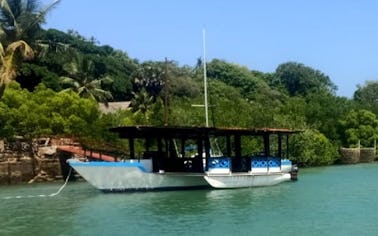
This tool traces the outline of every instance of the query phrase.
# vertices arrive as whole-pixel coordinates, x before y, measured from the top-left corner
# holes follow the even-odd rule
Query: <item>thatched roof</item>
[[[131,101],[125,101],[123,102],[109,102],[107,106],[106,107],[105,103],[99,103],[99,108],[101,112],[106,114],[111,113],[113,113],[119,110],[125,110],[129,109]]]

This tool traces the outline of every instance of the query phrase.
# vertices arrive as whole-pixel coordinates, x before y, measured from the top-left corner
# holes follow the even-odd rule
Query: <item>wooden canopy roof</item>
[[[109,130],[119,134],[120,138],[195,138],[201,136],[219,136],[238,135],[261,136],[273,134],[282,134],[286,135],[301,132],[297,130],[282,129],[278,128],[256,128],[252,129],[244,128],[226,128],[206,127],[184,126],[124,126],[112,128]]]

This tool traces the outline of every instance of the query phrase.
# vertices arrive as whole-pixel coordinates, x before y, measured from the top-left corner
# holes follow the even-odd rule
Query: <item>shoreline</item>
[[[33,158],[25,156],[21,157],[15,157],[10,154],[10,157],[4,158],[0,163],[0,185],[6,185],[23,184],[39,182],[48,182],[61,181],[63,180],[62,169],[61,164],[59,158],[54,157],[48,158]]]

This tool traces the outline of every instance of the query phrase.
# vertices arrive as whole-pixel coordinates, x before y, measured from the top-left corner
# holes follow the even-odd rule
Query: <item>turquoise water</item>
[[[52,184],[39,184],[16,186],[0,186],[0,235],[357,235],[378,235],[378,163],[347,166],[338,166],[304,169],[300,170],[298,181],[285,183],[272,187],[226,190],[209,190],[106,194],[97,191],[85,182],[69,183],[60,194],[54,197],[44,196],[57,191],[62,183]]]

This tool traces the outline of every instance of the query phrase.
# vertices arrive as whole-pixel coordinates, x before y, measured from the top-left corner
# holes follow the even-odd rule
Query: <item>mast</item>
[[[205,37],[205,29],[203,29],[203,58],[202,56],[203,70],[204,88],[204,104],[194,104],[191,106],[196,107],[204,107],[205,109],[205,121],[206,119],[205,127],[209,127],[208,110],[208,102],[207,83],[207,79],[206,60],[206,56]]]
[[[169,114],[168,105],[168,81],[169,83],[168,76],[168,60],[166,56],[165,58],[165,74],[164,81],[165,79],[164,92],[164,125],[167,126],[168,124],[168,118]]]
[[[209,127],[208,112],[208,107],[207,90],[207,78],[206,61],[206,57],[205,52],[206,54],[205,39],[205,29],[203,29],[203,65],[204,87],[204,101],[205,113],[206,123],[206,127]]]

